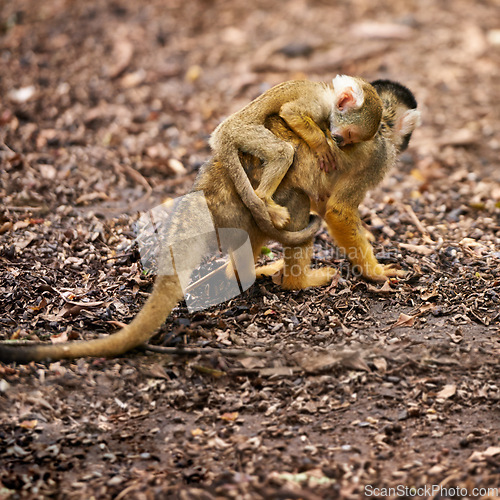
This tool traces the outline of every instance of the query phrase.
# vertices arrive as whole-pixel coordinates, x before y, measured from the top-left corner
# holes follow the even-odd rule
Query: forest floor
[[[141,212],[189,191],[200,165],[210,157],[207,138],[220,120],[275,84],[294,77],[327,80],[340,73],[399,80],[414,91],[424,118],[409,147],[384,183],[368,195],[359,211],[374,237],[377,258],[408,270],[407,277],[378,286],[354,276],[346,260],[335,253],[326,229],[315,240],[315,265],[335,264],[341,273],[331,286],[295,292],[283,291],[270,279],[259,281],[236,299],[191,315],[181,302],[152,343],[207,349],[202,354],[174,355],[136,351],[119,358],[0,366],[0,498],[129,499],[172,498],[304,499],[407,498],[499,498],[500,478],[500,27],[497,0],[341,2],[293,0],[287,3],[195,0],[86,2],[18,0],[0,5],[0,318],[2,339],[60,342],[105,336],[133,318],[152,289],[153,277],[142,268],[133,228]],[[280,247],[271,243],[267,260],[279,257]]]

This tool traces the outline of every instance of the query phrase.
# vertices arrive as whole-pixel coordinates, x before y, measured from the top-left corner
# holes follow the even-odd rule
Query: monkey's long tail
[[[321,222],[321,218],[315,215],[311,216],[307,227],[298,231],[288,231],[276,228],[271,219],[265,203],[257,196],[241,163],[238,153],[235,148],[227,148],[229,159],[227,160],[237,167],[228,169],[236,190],[240,196],[243,202],[250,211],[255,221],[261,230],[269,237],[287,246],[294,246],[301,245],[313,238],[319,229]]]
[[[159,272],[152,292],[143,307],[131,323],[117,332],[106,337],[93,340],[54,344],[45,344],[15,345],[7,343],[0,343],[0,361],[26,363],[32,361],[71,359],[82,357],[112,357],[120,355],[138,346],[149,339],[163,323],[177,303],[183,298],[183,292],[175,269],[192,270],[197,268],[210,248],[211,233],[206,231],[207,219],[199,215],[203,210],[202,197],[187,197],[183,197],[172,216],[162,229],[168,236],[164,242],[159,242]],[[175,245],[182,260],[178,262],[172,262],[171,245]]]
[[[183,296],[177,276],[159,276],[155,283],[153,291],[141,310],[130,324],[108,337],[87,341],[81,341],[57,344],[9,345],[4,343],[0,344],[0,361],[7,362],[27,363],[31,361],[46,361],[64,359],[72,359],[82,357],[112,357],[120,355],[138,346],[149,339],[157,328],[161,326],[177,303]]]

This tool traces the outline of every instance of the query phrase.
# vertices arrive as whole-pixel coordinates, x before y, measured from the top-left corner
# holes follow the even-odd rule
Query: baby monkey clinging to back
[[[339,75],[330,84],[303,80],[285,82],[270,89],[239,111],[231,115],[219,125],[211,136],[210,144],[215,154],[226,159],[226,167],[235,186],[243,186],[238,192],[262,229],[272,233],[274,227],[281,228],[289,221],[289,210],[273,201],[272,197],[293,161],[295,149],[291,144],[279,138],[265,127],[266,120],[271,116],[276,115],[283,119],[289,128],[303,140],[317,156],[320,168],[327,171],[335,168],[331,136],[341,146],[369,140],[378,132],[383,108],[382,101],[374,88],[362,78]],[[251,190],[239,158],[239,152],[253,155],[263,162],[263,175],[255,192]],[[324,132],[317,124],[327,122],[330,134]]]
[[[378,131],[372,139],[342,149],[331,140],[337,169],[329,174],[317,168],[317,157],[312,149],[276,114],[269,116],[265,122],[274,137],[294,146],[296,153],[291,167],[276,192],[276,200],[288,208],[292,216],[288,229],[291,234],[299,233],[308,223],[311,208],[325,220],[336,243],[366,278],[378,280],[403,274],[400,270],[379,263],[362,227],[358,207],[368,190],[377,185],[394,163],[397,153],[405,149],[421,117],[413,93],[402,85],[386,80],[372,82],[383,103],[383,116]],[[184,197],[177,206],[168,225],[163,230],[167,232],[166,241],[174,241],[181,246],[177,253],[182,256],[181,269],[195,269],[211,247],[212,233],[206,232],[205,221],[196,215],[208,206],[215,229],[238,229],[249,236],[255,262],[263,244],[274,237],[259,226],[229,174],[228,159],[220,151],[200,169],[194,188],[195,192],[204,193],[201,197]],[[0,361],[26,363],[30,361],[68,359],[87,356],[117,356],[147,341],[162,324],[184,294],[177,274],[159,272],[153,292],[134,320],[114,334],[94,340],[53,344],[11,345],[0,343]],[[285,248],[283,259],[255,271],[260,276],[282,272],[282,287],[290,289],[297,289],[328,284],[335,273],[333,268],[310,269],[313,244],[313,233],[303,244]],[[249,154],[241,154],[242,172],[248,172],[254,185],[258,186],[263,162]],[[159,267],[171,261],[171,245],[159,245]],[[318,123],[326,135],[330,133],[327,119]],[[197,235],[183,240],[181,235]],[[240,247],[237,237],[233,249]],[[247,173],[244,178],[250,183]]]

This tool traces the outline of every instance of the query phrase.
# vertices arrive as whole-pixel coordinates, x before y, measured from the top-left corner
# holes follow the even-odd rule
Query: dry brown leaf
[[[77,199],[75,203],[78,205],[88,202],[97,201],[95,200],[105,201],[109,199],[109,197],[106,193],[102,192],[93,192],[91,193],[87,193],[82,195],[78,198]]]
[[[172,172],[176,175],[179,176],[187,174],[187,170],[182,163],[178,160],[174,158],[172,158],[168,160],[167,165]]]
[[[47,306],[47,301],[45,297],[44,296],[38,305],[29,307],[29,309],[30,309],[35,312],[39,311]]]
[[[500,446],[491,446],[484,451],[474,451],[471,455],[468,460],[474,462],[480,461],[484,461],[485,459],[493,457],[500,454]]]
[[[292,367],[288,367],[284,367],[266,368],[259,370],[259,374],[262,376],[266,376],[266,377],[275,375],[278,376],[289,376],[293,375],[293,369]]]
[[[500,454],[500,446],[491,446],[485,450],[484,455],[488,457],[492,457]]]
[[[34,419],[36,420],[26,420],[22,421],[19,425],[19,427],[26,429],[35,429],[38,424],[38,420]]]
[[[395,40],[402,40],[410,38],[413,33],[413,29],[407,25],[392,23],[383,23],[368,21],[366,22],[356,23],[351,29],[352,34],[361,38]]]
[[[417,245],[402,243],[398,244],[402,248],[414,253],[421,255],[427,256],[435,253],[435,250],[424,245]]]
[[[14,244],[16,251],[20,251],[29,246],[31,242],[35,240],[37,237],[35,233],[24,233],[26,234],[22,237],[18,238],[14,243]]]
[[[67,342],[68,338],[68,330],[65,331],[57,335],[52,335],[50,338],[51,342],[54,344],[63,343]]]
[[[436,398],[439,399],[445,400],[450,398],[456,394],[456,385],[454,384],[449,384],[444,386],[444,387],[440,392],[436,394]]]
[[[424,304],[419,308],[418,313],[414,316],[421,316],[428,312],[434,310],[432,309],[436,309],[437,305],[433,303],[428,303]]]
[[[229,413],[225,413],[220,416],[221,419],[227,421],[235,421],[238,419],[239,413],[237,412],[231,412]]]
[[[393,324],[391,328],[402,327],[412,327],[414,324],[415,320],[415,316],[405,315],[407,314],[401,313],[400,314],[395,324]]]
[[[8,222],[4,222],[1,226],[0,224],[0,235],[5,233],[13,229],[13,225],[11,221],[6,221]]]
[[[369,292],[377,294],[386,294],[395,293],[398,291],[391,287],[389,281],[385,281],[381,288],[370,284],[369,283],[367,287]]]
[[[371,371],[364,360],[361,351],[357,350],[344,350],[342,351],[332,350],[320,353],[316,352],[302,353],[298,356],[295,357],[299,365],[305,370],[313,373],[327,371],[339,366],[365,371]]]
[[[382,358],[374,358],[372,361],[372,362],[379,372],[385,373],[387,370],[387,362],[385,358],[381,357]]]
[[[113,60],[115,61],[114,65],[109,68],[109,74],[110,78],[115,78],[121,75],[129,65],[133,55],[134,49],[133,44],[129,41],[125,39],[119,39],[115,44],[113,50]]]
[[[239,359],[240,364],[245,368],[247,369],[251,369],[264,368],[265,364],[265,360],[255,357],[247,357]]]
[[[147,376],[160,379],[170,380],[170,378],[167,374],[164,367],[157,363],[152,365],[146,373]]]

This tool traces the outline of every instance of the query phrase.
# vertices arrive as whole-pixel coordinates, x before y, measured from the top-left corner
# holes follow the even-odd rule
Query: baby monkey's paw
[[[336,145],[332,139],[327,134],[325,137],[325,142],[320,146],[316,148],[315,153],[318,160],[318,164],[321,170],[323,170],[327,173],[336,169],[334,153],[332,152],[338,149]]]
[[[290,216],[289,212],[287,208],[283,206],[278,204],[271,200],[267,200],[266,203],[267,207],[271,220],[273,224],[276,228],[281,229],[290,221]]]

